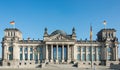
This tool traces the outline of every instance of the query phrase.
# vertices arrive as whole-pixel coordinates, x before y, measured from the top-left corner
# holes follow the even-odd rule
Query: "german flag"
[[[16,23],[13,21],[11,21],[10,24],[13,25]]]

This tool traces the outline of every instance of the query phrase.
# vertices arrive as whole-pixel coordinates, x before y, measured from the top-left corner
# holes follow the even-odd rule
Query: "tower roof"
[[[111,28],[107,29],[101,29],[101,31],[112,31],[116,32],[116,30],[114,29],[109,29]]]
[[[21,32],[19,29],[15,28],[7,28],[3,31],[17,31]]]

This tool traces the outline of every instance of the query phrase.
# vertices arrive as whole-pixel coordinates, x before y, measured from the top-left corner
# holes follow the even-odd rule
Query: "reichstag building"
[[[29,39],[24,40],[22,37],[22,33],[19,29],[15,28],[7,28],[4,30],[4,34],[5,33],[1,43],[2,43],[2,65],[5,66],[17,66],[15,65],[23,66],[36,65],[44,63],[47,64],[75,64],[77,63],[79,67],[94,65],[99,66],[109,66],[112,64],[119,64],[118,57],[118,39],[116,36],[116,30],[114,29],[101,29],[97,34],[97,39],[95,40],[77,40],[76,37],[76,32],[75,28],[71,29],[71,34],[67,34],[67,33],[61,30],[56,30],[54,31],[50,34],[48,34],[48,29],[46,28],[44,29],[43,40],[36,40],[28,38]],[[92,33],[90,33],[90,38],[92,37]]]

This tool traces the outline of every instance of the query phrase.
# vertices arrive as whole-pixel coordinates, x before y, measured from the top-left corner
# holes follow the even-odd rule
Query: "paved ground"
[[[46,65],[42,68],[38,67],[40,68],[31,67],[34,65],[30,66],[26,66],[25,68],[19,67],[13,67],[15,68],[8,66],[4,67],[0,66],[0,70],[120,70],[120,69],[109,69],[109,67],[104,66],[100,66],[96,67],[98,66],[94,67],[94,65],[92,69],[90,68],[81,68],[73,67],[70,63],[69,65],[63,64],[49,64],[47,65]]]
[[[3,68],[5,67],[0,67],[0,70],[120,70],[120,69],[116,69],[102,68],[91,68],[93,69],[89,68],[82,68],[70,67],[72,68],[68,67],[64,68],[65,67],[53,67],[49,66],[51,67],[48,66],[47,67],[41,68],[28,68],[30,67],[26,68],[11,68],[13,67],[9,68],[11,67],[7,68],[9,67]]]
[[[91,69],[81,68],[53,68],[55,69],[51,68],[0,68],[0,70],[120,70],[118,69],[103,69],[105,68],[99,69],[93,69],[95,68]]]

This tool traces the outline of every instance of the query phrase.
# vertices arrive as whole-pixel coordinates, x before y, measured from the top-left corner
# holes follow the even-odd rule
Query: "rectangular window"
[[[107,59],[110,61],[111,59],[112,61],[112,56],[110,54]]]
[[[98,47],[98,52],[99,56],[101,53],[101,49],[102,48]]]
[[[22,52],[22,47],[20,47],[20,52]]]
[[[80,60],[80,54],[77,55],[77,60]]]
[[[92,55],[92,60],[95,61],[95,54]]]
[[[11,54],[9,54],[9,60],[13,60],[13,55]]]
[[[27,46],[24,50],[26,53],[28,50]]]
[[[89,62],[91,58],[89,53],[88,55],[87,58],[87,59]]]
[[[85,61],[85,54],[82,54],[82,61]]]
[[[77,48],[78,52],[80,52],[80,47]]]
[[[112,52],[112,48],[108,47],[108,51],[109,53]]]
[[[9,47],[9,51],[12,52],[13,51],[13,47]]]
[[[28,60],[28,54],[25,53],[25,60]]]
[[[91,52],[91,47],[88,47],[88,52]]]
[[[56,60],[56,47],[53,47],[53,59]],[[65,48],[64,51],[65,52]],[[63,54],[65,55],[67,54]]]
[[[98,56],[98,60],[100,61],[101,60],[101,56],[99,54]]]
[[[31,52],[33,52],[33,48],[31,46],[30,51]]]
[[[30,60],[33,60],[33,54],[30,54]]]
[[[20,55],[20,60],[22,60],[23,59],[22,52]]]
[[[93,48],[93,52],[95,52],[96,48],[94,46]]]
[[[40,56],[39,57],[41,61],[43,58],[42,51],[43,53],[42,49],[43,50],[41,46],[40,49]]]

